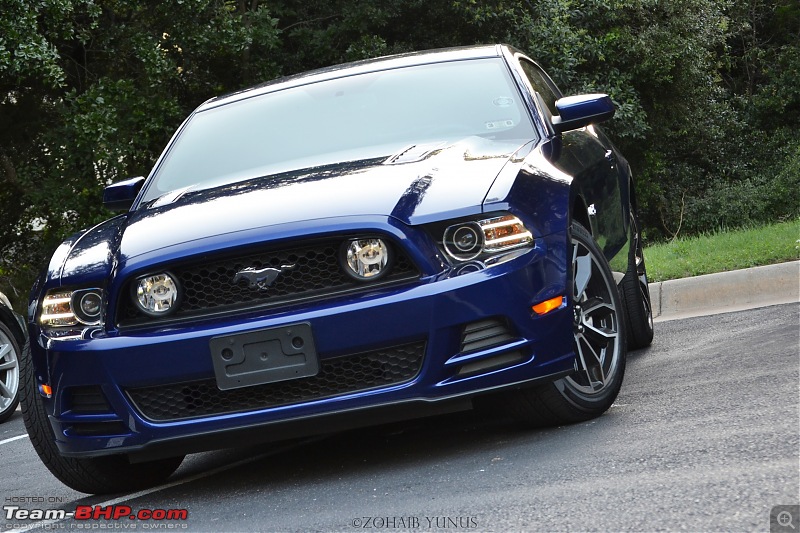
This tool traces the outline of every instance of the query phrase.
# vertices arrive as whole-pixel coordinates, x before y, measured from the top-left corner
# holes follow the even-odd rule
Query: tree
[[[632,164],[647,235],[656,238],[799,215],[800,203],[800,9],[795,0],[405,0],[332,0],[321,4],[297,0],[167,0],[159,3],[136,0],[0,0],[0,291],[24,293],[47,256],[66,235],[110,216],[101,206],[102,187],[115,180],[148,173],[164,145],[186,115],[207,98],[277,77],[342,62],[414,50],[505,41],[526,51],[546,68],[565,93],[607,92],[619,109],[607,129]]]
[[[0,274],[13,293],[25,292],[45,257],[66,235],[110,216],[101,206],[102,187],[116,180],[147,173],[171,134],[191,109],[215,93],[233,90],[251,82],[276,76],[279,70],[269,55],[277,44],[277,21],[258,1],[234,3],[209,0],[177,0],[154,3],[120,1],[97,4],[90,0],[45,0],[33,3],[21,0],[3,0],[0,15],[0,197],[3,207],[0,217]]]

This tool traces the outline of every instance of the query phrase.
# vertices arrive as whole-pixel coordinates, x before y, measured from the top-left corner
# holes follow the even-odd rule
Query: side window
[[[549,78],[539,67],[532,63],[523,59],[519,59],[522,69],[534,90],[538,92],[547,106],[551,114],[555,115],[559,114],[555,106],[555,101],[560,98],[560,93],[553,83]]]

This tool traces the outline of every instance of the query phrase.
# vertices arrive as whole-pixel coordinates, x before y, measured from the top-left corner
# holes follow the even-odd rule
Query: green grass
[[[690,238],[680,238],[670,242],[647,246],[644,251],[649,281],[662,281],[796,260],[800,259],[800,218],[793,221],[749,229],[710,233],[702,236]]]

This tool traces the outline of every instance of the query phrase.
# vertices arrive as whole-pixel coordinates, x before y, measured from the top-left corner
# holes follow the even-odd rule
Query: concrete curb
[[[791,262],[655,283],[649,285],[654,318],[659,321],[728,312],[787,303],[800,302],[800,261]]]

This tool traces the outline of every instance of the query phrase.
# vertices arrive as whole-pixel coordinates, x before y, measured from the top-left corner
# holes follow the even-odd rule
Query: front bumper
[[[135,331],[75,340],[51,340],[36,330],[31,349],[38,377],[52,387],[52,397],[44,399],[60,452],[65,456],[87,457],[119,453],[157,455],[186,453],[250,442],[293,437],[313,430],[323,431],[467,407],[472,396],[545,379],[555,379],[572,370],[574,361],[571,309],[566,305],[541,317],[531,311],[531,305],[568,292],[566,265],[566,235],[556,234],[540,240],[536,247],[506,262],[479,272],[392,289],[375,295],[366,294],[263,316],[241,316],[151,332]],[[208,392],[222,395],[212,408],[199,411],[172,410],[171,403],[193,401],[181,397],[182,384],[215,380],[209,344],[212,338],[298,323],[310,323],[321,365],[360,354],[378,352],[400,346],[418,346],[421,351],[418,368],[395,382],[346,390],[325,390],[319,394],[274,402],[226,403],[225,391]],[[464,329],[489,318],[507,326],[503,341],[487,347],[465,345]],[[171,387],[179,392],[162,400],[163,409],[146,408],[134,391],[157,391]],[[245,400],[254,389],[243,388],[234,393]],[[239,438],[244,431],[249,441]]]

